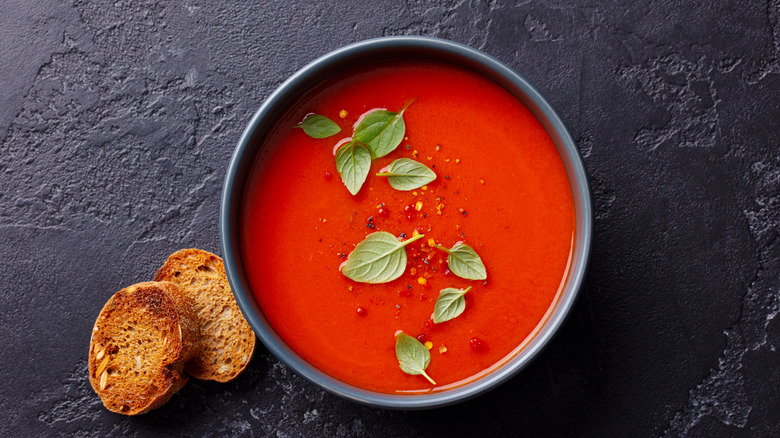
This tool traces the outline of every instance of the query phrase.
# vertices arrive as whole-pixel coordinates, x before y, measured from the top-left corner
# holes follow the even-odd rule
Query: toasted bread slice
[[[226,382],[236,378],[247,366],[254,352],[256,339],[255,334],[241,313],[230,288],[222,259],[214,254],[198,249],[183,249],[171,255],[153,278],[157,281],[169,281],[179,284],[193,301],[196,314],[201,325],[199,353],[186,363],[185,372],[198,379]]]
[[[198,336],[198,325],[190,300],[176,284],[165,282],[144,282],[122,289],[110,298],[99,314],[92,333],[88,363],[90,383],[107,409],[121,414],[134,415],[145,413],[162,405],[187,382],[188,378],[183,374],[184,363],[194,355]]]

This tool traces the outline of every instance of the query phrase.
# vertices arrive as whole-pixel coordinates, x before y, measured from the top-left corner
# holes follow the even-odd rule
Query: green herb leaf
[[[303,121],[296,126],[303,129],[306,134],[313,138],[326,138],[336,134],[342,130],[335,122],[324,116],[316,114],[310,114],[305,117]]]
[[[395,349],[400,368],[406,373],[412,375],[423,375],[432,385],[437,384],[426,374],[425,370],[428,366],[430,362],[430,353],[426,347],[415,338],[400,332],[396,339]]]
[[[371,155],[368,149],[355,141],[351,140],[346,143],[337,150],[335,157],[337,169],[344,183],[352,195],[356,195],[359,191],[366,179],[370,170],[371,164]]]
[[[450,249],[445,248],[439,245],[436,245],[437,248],[448,253],[448,262],[449,268],[453,274],[465,279],[476,280],[484,280],[487,278],[486,269],[479,255],[470,247],[462,243],[458,243]]]
[[[460,315],[465,310],[466,304],[464,295],[472,288],[470,287],[464,289],[446,288],[440,291],[440,294],[436,301],[433,316],[434,323],[441,323],[452,319]]]
[[[383,157],[396,149],[403,139],[405,134],[405,123],[403,119],[403,114],[411,102],[398,112],[393,112],[382,109],[372,110],[362,115],[355,129],[354,138],[368,147],[376,158]]]
[[[406,267],[407,257],[404,246],[425,236],[421,234],[400,243],[393,234],[382,231],[369,234],[363,241],[359,243],[348,257],[347,261],[342,270],[343,275],[355,281],[366,283],[385,283],[396,279],[402,275]]]
[[[400,158],[392,162],[388,167],[386,172],[378,173],[377,176],[384,176],[388,177],[388,182],[394,189],[402,191],[410,191],[421,187],[435,180],[437,176],[430,168],[414,160],[406,158]]]

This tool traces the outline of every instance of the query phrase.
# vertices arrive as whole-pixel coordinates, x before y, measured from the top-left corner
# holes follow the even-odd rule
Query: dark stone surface
[[[444,1],[335,2],[321,5],[295,0],[283,2],[160,1],[4,0],[0,18],[0,91],[0,334],[4,340],[0,355],[0,435],[5,436],[629,436],[780,436],[780,144],[780,1],[714,1],[692,2]],[[290,74],[318,56],[349,43],[377,36],[399,34],[438,36],[465,43],[498,57],[533,82],[557,108],[578,142],[592,178],[596,216],[591,268],[580,299],[560,334],[528,369],[492,393],[453,407],[423,412],[396,412],[364,408],[336,398],[303,381],[260,348],[247,373],[229,385],[193,381],[161,409],[134,419],[106,412],[86,381],[86,354],[92,323],[106,299],[121,287],[150,278],[169,253],[190,245],[218,252],[218,202],[227,163],[243,127],[266,96]]]

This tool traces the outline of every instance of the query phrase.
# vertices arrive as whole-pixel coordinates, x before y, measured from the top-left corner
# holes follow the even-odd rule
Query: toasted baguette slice
[[[183,249],[171,255],[153,278],[157,281],[169,281],[179,284],[192,301],[201,327],[199,353],[186,363],[185,370],[192,376],[199,379],[226,382],[235,378],[244,371],[253,355],[256,339],[255,334],[241,313],[230,288],[222,259],[214,254],[198,249]]]
[[[88,363],[90,383],[107,409],[117,413],[129,415],[143,414],[162,405],[187,382],[188,378],[183,374],[184,363],[194,355],[198,336],[198,325],[190,300],[177,285],[167,282],[144,282],[122,289],[110,298],[100,313],[93,329]]]

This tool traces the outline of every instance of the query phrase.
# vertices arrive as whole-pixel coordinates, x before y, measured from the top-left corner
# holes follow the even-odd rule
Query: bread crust
[[[90,383],[108,410],[127,415],[136,415],[145,413],[162,405],[187,382],[188,378],[183,372],[185,362],[196,353],[199,328],[191,301],[177,284],[167,282],[143,282],[124,288],[111,297],[100,312],[92,332],[88,362]]]
[[[252,358],[255,349],[256,337],[240,310],[230,288],[222,259],[212,253],[197,249],[183,249],[171,255],[153,277],[157,281],[168,281],[178,284],[193,302],[194,309],[201,327],[198,352],[185,366],[186,372],[198,379],[226,382],[234,379],[244,371]]]

